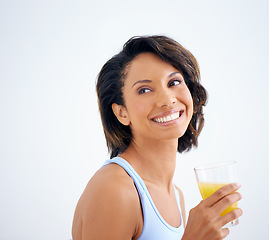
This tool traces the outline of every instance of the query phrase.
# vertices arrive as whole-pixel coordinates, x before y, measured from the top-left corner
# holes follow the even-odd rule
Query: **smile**
[[[154,118],[152,120],[159,123],[164,123],[172,121],[178,118],[182,115],[182,111],[178,112],[177,112],[167,116],[166,117]]]

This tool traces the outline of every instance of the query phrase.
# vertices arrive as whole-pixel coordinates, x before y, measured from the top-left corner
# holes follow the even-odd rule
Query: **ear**
[[[124,125],[126,126],[130,125],[130,120],[127,110],[124,106],[116,104],[117,103],[113,103],[112,105],[112,109],[119,122],[120,122]]]

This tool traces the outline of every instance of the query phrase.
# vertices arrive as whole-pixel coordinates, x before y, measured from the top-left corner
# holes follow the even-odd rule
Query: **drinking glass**
[[[225,185],[238,181],[237,176],[237,171],[236,167],[237,163],[236,161],[226,161],[228,162],[223,162],[207,164],[203,166],[197,167],[194,168],[195,173],[197,180],[199,189],[203,199],[205,199],[208,197],[220,188]],[[226,209],[219,215],[222,216],[230,212],[238,207],[237,201],[236,203],[234,203]],[[229,223],[224,226],[225,227],[229,227],[237,225],[239,223],[238,219],[236,219]]]

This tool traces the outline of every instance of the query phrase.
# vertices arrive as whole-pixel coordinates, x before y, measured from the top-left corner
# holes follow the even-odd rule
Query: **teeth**
[[[161,116],[161,118],[157,118],[153,119],[155,122],[162,123],[168,122],[176,119],[180,117],[181,116],[180,112],[176,112],[178,113],[174,113],[168,116],[162,118]]]

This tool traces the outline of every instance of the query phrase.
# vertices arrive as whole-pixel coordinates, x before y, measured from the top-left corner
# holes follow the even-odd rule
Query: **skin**
[[[229,229],[221,229],[225,224],[241,216],[243,210],[237,209],[222,217],[218,215],[228,206],[241,199],[241,195],[237,192],[239,186],[235,184],[226,185],[190,211],[188,220],[186,224],[184,201],[182,192],[178,188],[180,197],[183,222],[181,220],[176,201],[172,181],[176,164],[177,140],[185,133],[193,113],[193,103],[191,95],[184,81],[182,73],[169,64],[164,62],[157,56],[151,53],[142,53],[133,60],[126,70],[127,75],[124,80],[123,95],[125,103],[124,107],[113,103],[112,108],[117,118],[122,124],[130,126],[134,137],[128,148],[120,156],[130,163],[144,181],[158,210],[167,223],[174,227],[184,224],[185,230],[182,240],[195,239],[203,240],[210,239],[224,239],[228,234]],[[72,233],[74,240],[98,240],[104,239],[115,240],[138,239],[143,229],[143,216],[137,191],[131,178],[121,167],[115,164],[110,164],[97,171],[86,187],[78,203],[74,216]],[[170,122],[160,123],[160,119],[176,113],[182,116]]]

